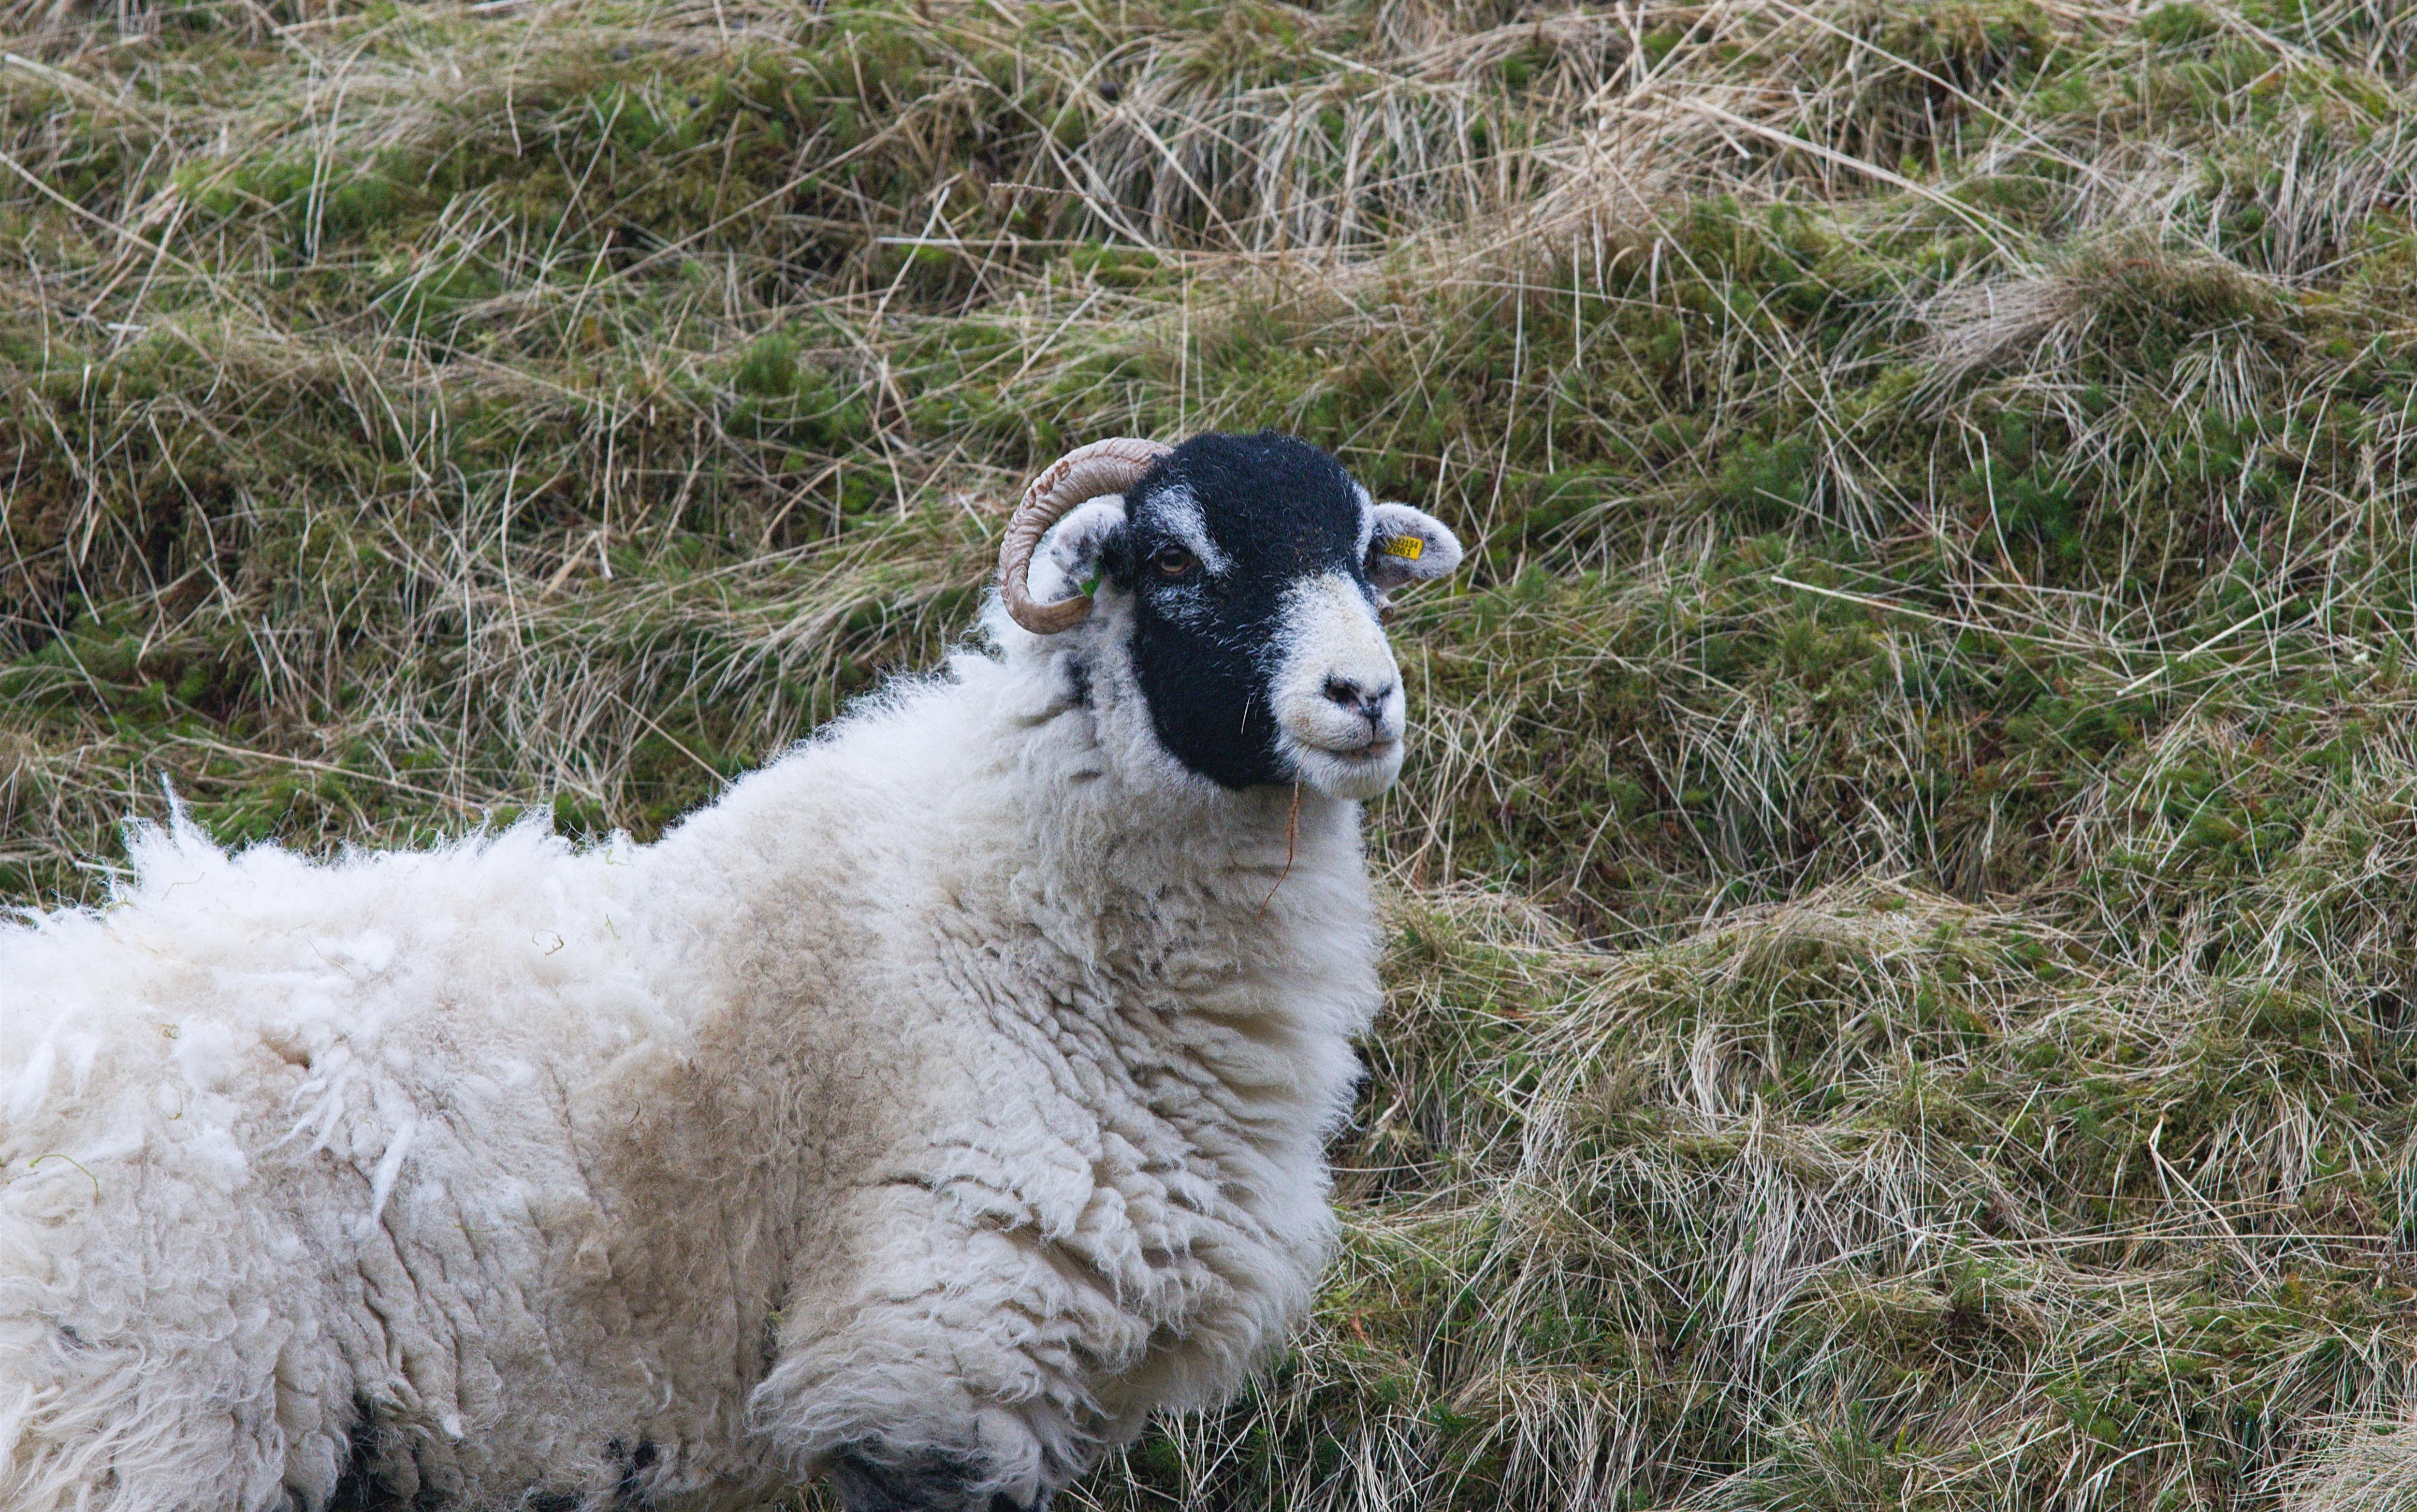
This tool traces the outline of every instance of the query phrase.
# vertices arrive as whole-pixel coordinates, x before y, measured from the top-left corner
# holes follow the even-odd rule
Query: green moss
[[[2143,16],[2137,24],[2140,36],[2151,45],[2163,49],[2177,48],[2206,41],[2222,34],[2223,27],[2216,18],[2201,6],[2184,3],[2167,3],[2159,5]]]

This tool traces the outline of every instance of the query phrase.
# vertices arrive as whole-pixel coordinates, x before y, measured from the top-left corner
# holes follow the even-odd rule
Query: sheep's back
[[[312,861],[269,847],[230,856],[183,826],[137,835],[134,876],[107,909],[57,913],[0,931],[0,1503],[18,1509],[67,1504],[106,1464],[131,1512],[152,1466],[163,1484],[224,1483],[243,1507],[275,1503],[281,1480],[323,1496],[359,1452],[354,1439],[364,1411],[422,1419],[435,1441],[475,1444],[508,1416],[504,1390],[545,1382],[565,1341],[559,1309],[528,1306],[534,1278],[602,1265],[606,1219],[585,1185],[570,1127],[579,1109],[680,1060],[686,1029],[648,988],[624,906],[627,854],[572,850],[533,827],[479,837],[441,850]]]

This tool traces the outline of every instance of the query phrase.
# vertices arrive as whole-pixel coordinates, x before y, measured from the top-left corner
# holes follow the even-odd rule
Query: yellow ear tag
[[[1379,549],[1385,553],[1414,562],[1422,556],[1423,541],[1421,537],[1406,535],[1388,538]]]

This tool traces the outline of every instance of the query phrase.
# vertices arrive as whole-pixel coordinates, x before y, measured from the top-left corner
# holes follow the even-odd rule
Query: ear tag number
[[[1379,548],[1384,553],[1411,561],[1419,560],[1423,552],[1423,539],[1411,534],[1389,538]]]

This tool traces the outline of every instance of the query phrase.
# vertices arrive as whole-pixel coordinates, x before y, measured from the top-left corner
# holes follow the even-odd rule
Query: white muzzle
[[[1279,616],[1280,657],[1269,683],[1281,752],[1302,783],[1329,796],[1363,801],[1382,794],[1397,778],[1402,764],[1406,703],[1396,664],[1374,610],[1354,582],[1339,573],[1297,582],[1288,592]]]

